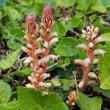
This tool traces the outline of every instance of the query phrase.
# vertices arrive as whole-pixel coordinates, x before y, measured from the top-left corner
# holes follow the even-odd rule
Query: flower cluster
[[[84,44],[79,44],[78,47],[79,47],[86,52],[87,56],[88,57],[83,60],[79,59],[77,59],[73,62],[75,62],[75,64],[80,64],[83,68],[83,77],[82,81],[78,84],[79,90],[80,90],[82,91],[86,86],[88,79],[89,78],[97,78],[96,73],[95,75],[92,71],[91,73],[91,69],[92,65],[98,63],[98,59],[95,58],[96,55],[100,54],[104,55],[105,51],[101,49],[95,49],[95,46],[104,40],[100,37],[97,37],[98,33],[99,33],[99,29],[97,27],[95,28],[92,26],[87,26],[87,29],[86,30],[82,30],[83,36],[83,37],[85,40],[87,44],[88,45]]]
[[[68,96],[68,100],[66,100],[66,103],[70,106],[74,106],[76,101],[78,98],[76,92],[77,91],[71,91],[69,95]]]
[[[46,73],[47,62],[51,59],[53,60],[57,60],[58,58],[59,57],[52,54],[49,54],[49,51],[53,43],[58,42],[58,38],[52,38],[52,36],[56,36],[57,34],[56,32],[52,33],[51,34],[52,27],[53,29],[52,15],[52,11],[49,5],[47,4],[46,4],[43,10],[42,18],[41,23],[41,29],[39,29],[39,27],[35,20],[34,16],[31,13],[26,19],[26,25],[25,29],[26,35],[24,36],[27,42],[27,47],[22,47],[22,50],[26,52],[28,55],[28,56],[24,62],[27,66],[28,67],[32,67],[32,71],[31,76],[28,76],[28,78],[31,82],[33,84],[30,84],[30,83],[25,86],[29,87],[33,87],[36,88],[40,90],[43,90],[44,87],[50,87],[51,85],[51,83],[45,83],[44,80],[49,77],[50,77],[50,74],[48,73]]]

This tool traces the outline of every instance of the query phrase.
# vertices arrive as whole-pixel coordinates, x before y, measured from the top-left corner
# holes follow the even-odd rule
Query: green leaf
[[[106,11],[106,9],[103,5],[100,0],[94,0],[92,5],[91,8],[92,10],[97,11],[103,13],[107,12]]]
[[[69,87],[74,87],[75,86],[75,82],[74,81],[70,81],[66,79],[60,79],[63,84],[63,86],[62,86],[64,91],[67,91],[71,88]]]
[[[83,93],[79,92],[79,97],[77,101],[76,100],[76,104],[80,107],[81,110],[101,110],[102,100],[102,98],[100,97],[96,97],[90,98],[86,95]]]
[[[58,98],[58,94],[56,93],[51,93],[47,95],[42,95],[42,92],[33,88],[29,88],[19,87],[18,90],[18,97],[19,105],[21,109],[22,110],[61,110],[63,109],[63,105],[62,100]]]
[[[68,105],[67,107],[66,103],[63,102],[63,110],[69,110]]]
[[[26,68],[28,69],[23,69],[19,71],[17,71],[4,75],[6,77],[13,75],[20,76],[27,76],[31,74],[31,68]]]
[[[1,60],[0,63],[0,67],[4,70],[5,70],[11,67],[16,61],[18,57],[20,50],[20,49],[17,50],[9,54],[6,58]]]
[[[83,11],[84,11],[88,10],[89,6],[90,8],[91,0],[78,0],[78,4],[77,9]]]
[[[9,99],[11,95],[11,87],[6,83],[2,81],[0,81],[0,104],[8,102]]]
[[[10,33],[11,35],[8,35],[11,38],[8,40],[7,45],[10,48],[14,50],[19,49],[20,47],[22,47],[22,44],[15,41],[15,39],[13,37],[15,37],[18,40],[24,43],[26,42],[26,41],[23,36],[24,36],[24,32],[20,28],[12,28],[12,29],[10,29]],[[13,35],[11,36],[11,35]],[[13,36],[13,37],[12,37]]]
[[[55,47],[55,52],[59,55],[68,57],[77,55],[77,52],[76,47],[78,44],[79,43],[77,39],[68,37],[69,38],[66,38],[62,39],[57,47],[56,49]],[[79,39],[79,41],[80,41],[80,40]]]
[[[12,38],[7,41],[7,46],[11,49],[16,50],[22,47],[23,45],[17,42]]]
[[[104,41],[110,41],[110,33],[103,33],[105,34],[101,34],[100,37],[102,37]]]
[[[87,58],[87,54],[80,48],[77,48],[77,50],[79,54],[79,58],[83,60],[86,58]]]
[[[110,0],[101,0],[101,1],[106,8],[109,8],[110,6]]]
[[[110,32],[110,28],[101,24],[100,21],[96,21],[95,23],[94,21],[94,26],[99,28],[100,32],[103,33],[103,32],[106,33]]]
[[[23,42],[27,42],[26,41],[24,37],[25,33],[20,29],[22,28],[13,28],[10,30],[10,34],[14,37]],[[10,37],[11,37],[11,36],[10,35]]]
[[[57,87],[57,86],[61,86],[61,84],[59,80],[60,79],[54,78],[50,81],[54,84],[53,85]]]
[[[19,106],[17,101],[10,101],[12,102],[0,104],[0,110],[19,110]]]
[[[71,18],[67,24],[68,29],[72,29],[73,28],[78,27],[81,21],[81,19],[75,16]]]
[[[55,2],[56,2],[58,6],[65,7],[69,7],[73,5],[74,5],[74,4],[76,0],[55,0]]]
[[[61,38],[64,36],[65,36],[65,35],[67,31],[67,29],[64,24],[63,24],[59,22],[55,22],[54,26],[53,31],[58,33],[58,37]]]
[[[58,60],[57,62],[58,66],[64,68],[70,64],[70,59],[69,58],[65,58],[65,60],[64,61],[60,61]]]
[[[98,93],[100,93],[104,96],[108,98],[110,98],[110,90],[106,90],[102,89],[98,86],[94,87],[93,86],[93,90]]]
[[[20,15],[16,9],[9,7],[5,7],[4,10],[5,8],[5,13],[8,15],[11,20],[20,20],[21,16],[20,18]]]
[[[105,49],[104,49],[106,52],[103,57],[101,54],[99,57],[99,66],[98,64],[99,69],[102,73],[99,74],[99,78],[101,82],[100,88],[105,89],[110,89],[110,46],[108,45],[107,44]]]

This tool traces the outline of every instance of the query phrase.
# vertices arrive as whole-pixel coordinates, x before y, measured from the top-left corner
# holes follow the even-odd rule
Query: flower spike
[[[57,60],[58,56],[57,56],[50,54],[49,55],[49,51],[53,43],[58,42],[58,38],[56,38],[52,39],[52,36],[51,31],[53,27],[52,20],[52,11],[49,5],[48,6],[47,2],[43,10],[41,24],[42,26],[40,30],[41,37],[37,37],[39,33],[37,32],[39,31],[38,28],[39,27],[36,22],[35,19],[35,18],[31,13],[26,19],[26,24],[25,31],[26,35],[23,37],[26,39],[27,43],[27,47],[22,47],[22,50],[28,54],[28,56],[24,62],[28,67],[32,67],[32,72],[30,76],[28,76],[28,80],[32,81],[31,82],[31,84],[28,84],[25,86],[29,87],[33,87],[42,91],[44,87],[45,88],[46,86],[46,88],[51,86],[51,83],[45,83],[45,81],[43,81],[51,75],[46,73],[47,64],[50,59],[55,60]],[[40,47],[39,46],[39,45],[43,39],[44,44]]]
[[[87,26],[86,30],[82,30],[82,32],[84,37],[83,37],[85,40],[87,44],[88,45],[84,44],[80,44],[78,47],[82,48],[83,51],[84,49],[86,53],[88,58],[87,58],[83,60],[78,59],[78,61],[76,58],[75,62],[74,60],[75,64],[80,64],[83,68],[83,78],[81,82],[80,82],[78,86],[79,88],[79,90],[83,91],[86,86],[89,76],[91,78],[97,78],[97,76],[92,72],[90,72],[91,70],[92,65],[98,63],[98,59],[94,59],[95,56],[99,54],[100,54],[104,55],[105,51],[101,49],[94,49],[94,47],[98,44],[104,40],[100,37],[97,37],[97,36],[99,32],[99,28],[96,27],[95,29],[93,26]]]

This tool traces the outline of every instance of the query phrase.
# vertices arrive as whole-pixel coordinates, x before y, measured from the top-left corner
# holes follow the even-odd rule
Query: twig
[[[16,40],[18,42],[25,46],[26,46],[26,43],[23,42],[18,39],[12,35],[10,33],[10,36]]]
[[[110,23],[108,22],[106,22],[101,19],[100,18],[100,23],[106,26],[110,27]]]
[[[54,64],[46,68],[48,69],[45,70],[49,71],[48,70],[58,65],[57,63]]]
[[[80,99],[78,87],[76,76],[76,72],[75,71],[71,72],[74,74],[74,78],[76,86],[76,90],[79,100],[80,103],[83,109],[84,109],[84,108]]]

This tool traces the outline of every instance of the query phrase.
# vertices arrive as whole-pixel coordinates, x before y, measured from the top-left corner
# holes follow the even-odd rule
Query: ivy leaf
[[[76,47],[80,42],[81,41],[74,38],[68,37],[69,38],[64,38],[60,41],[59,45],[55,48],[55,52],[59,55],[67,57],[76,56],[78,53],[76,49]]]
[[[8,102],[9,99],[11,95],[11,87],[6,83],[2,81],[0,81],[0,104]]]
[[[99,36],[102,37],[104,41],[110,41],[110,33],[105,33]]]
[[[103,5],[100,0],[94,0],[92,5],[91,8],[92,10],[97,11],[103,13],[107,12],[106,11],[106,9]]]
[[[82,11],[86,11],[90,6],[91,2],[91,0],[78,0],[78,4],[77,9]]]
[[[9,54],[6,58],[1,60],[0,63],[0,67],[4,70],[5,70],[11,67],[16,61],[18,57],[20,50],[20,49],[17,50]]]
[[[83,93],[79,92],[79,97],[77,101],[76,100],[76,104],[80,107],[81,110],[101,110],[102,100],[102,98],[100,97],[96,97],[90,98],[86,95]]]
[[[74,4],[76,0],[55,0],[55,2],[56,2],[58,6],[64,7],[68,7],[74,5]]]
[[[58,98],[58,94],[56,93],[51,93],[47,95],[42,95],[42,92],[33,88],[29,88],[19,87],[18,90],[18,97],[19,105],[22,110],[62,110],[63,108],[63,104],[62,100]]]
[[[110,89],[110,46],[107,44],[105,49],[104,49],[106,52],[103,57],[101,54],[99,57],[99,66],[98,64],[99,69],[102,73],[99,74],[99,78],[101,82],[100,88],[105,89]]]

